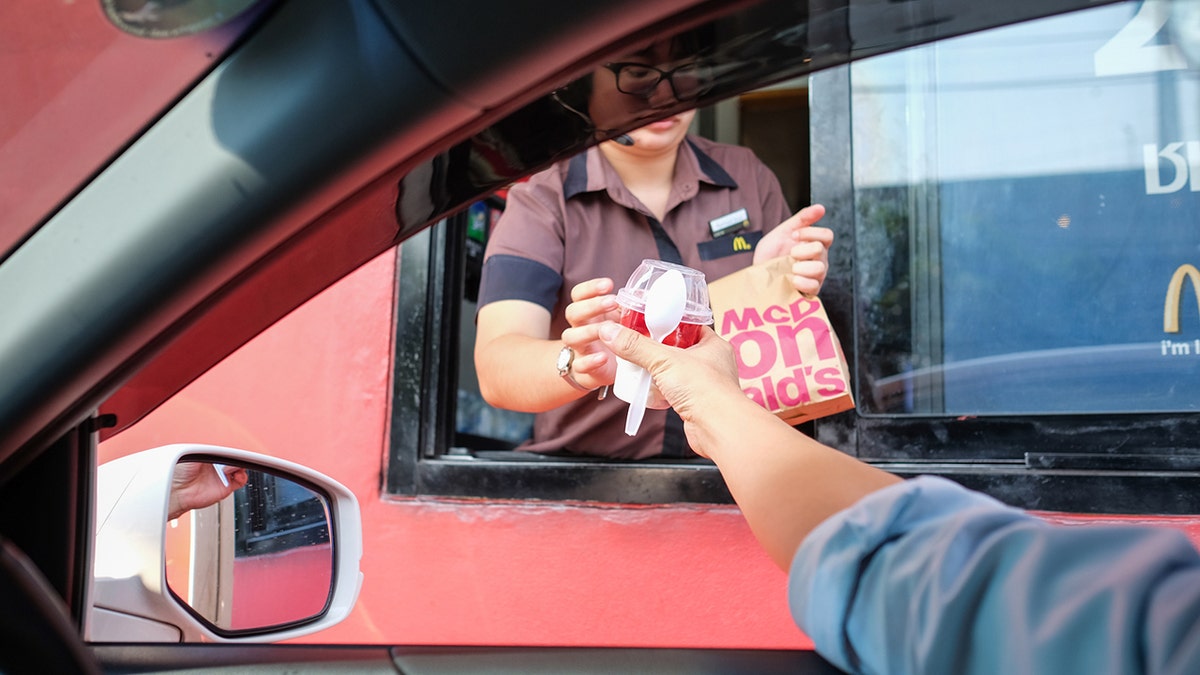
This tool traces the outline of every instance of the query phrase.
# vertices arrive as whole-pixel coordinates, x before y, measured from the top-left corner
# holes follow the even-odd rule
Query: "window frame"
[[[407,242],[398,257],[396,334],[390,440],[384,492],[389,496],[507,500],[538,500],[611,504],[733,504],[733,500],[715,466],[703,459],[625,461],[550,457],[517,461],[497,459],[494,451],[473,454],[453,445],[458,366],[456,362],[459,312],[443,298],[462,298],[462,246],[465,239],[465,217],[461,213]],[[1085,513],[1182,515],[1200,512],[1200,493],[1195,488],[1200,462],[1160,453],[1101,455],[1091,451],[1109,434],[1165,450],[1172,438],[1200,430],[1200,420],[1172,415],[1131,415],[1102,424],[1087,416],[957,418],[952,416],[911,418],[859,416],[852,410],[809,423],[805,430],[820,441],[903,477],[927,474],[943,476],[1015,506],[1036,510]],[[845,127],[844,116],[822,114],[813,129],[814,148],[814,191],[829,208],[825,223],[836,231],[839,243],[831,253],[831,277],[826,290],[830,317],[840,335],[853,335],[851,274],[853,269],[853,231],[848,176],[834,169],[839,127]],[[1004,448],[1024,448],[1033,433],[1044,439],[1041,452],[1000,451]],[[821,87],[849,86],[844,73],[831,73]],[[844,341],[848,360],[854,365],[857,356],[853,339]]]
[[[906,478],[924,473],[943,476],[1024,509],[1083,513],[1172,515],[1200,513],[1200,443],[1184,443],[1189,438],[1200,439],[1200,413],[1062,414],[1028,416],[862,415],[852,410],[809,423],[804,430],[823,443]],[[623,461],[549,457],[519,461],[498,459],[496,453],[454,447],[454,422],[458,377],[459,303],[462,293],[466,214],[461,212],[404,245],[398,258],[396,331],[389,455],[384,491],[391,496],[573,501],[622,504],[733,503],[718,471],[708,460],[659,460]],[[822,224],[835,230],[837,243],[830,252],[830,274],[821,295],[856,377],[859,372],[855,239],[855,196],[853,191],[850,66],[840,66],[813,74],[810,80],[810,163],[812,200],[828,207]],[[864,390],[859,379],[854,392]]]
[[[329,511],[330,497],[291,477],[283,477],[263,469],[247,468],[249,476],[245,486],[234,493],[235,503],[234,513],[236,522],[234,544],[237,556],[251,557],[281,553],[300,547],[332,543],[332,521]],[[277,503],[281,484],[288,484],[306,491],[310,497],[283,507]]]
[[[714,465],[704,459],[674,459],[630,461],[550,457],[542,459],[495,459],[503,447],[474,454],[454,446],[454,417],[458,380],[457,347],[459,339],[459,303],[463,295],[463,259],[466,227],[465,212],[460,212],[402,244],[398,258],[395,350],[388,463],[384,491],[394,496],[422,496],[503,499],[531,499],[635,504],[692,503],[730,504],[733,500]]]
[[[955,415],[896,416],[882,415],[862,416],[853,410],[816,421],[815,438],[858,458],[904,476],[921,473],[941,475],[1019,507],[1036,510],[1124,514],[1200,514],[1200,491],[1195,488],[1200,475],[1200,444],[1179,448],[1180,439],[1200,438],[1200,415],[1173,413],[1098,414],[976,417]],[[855,207],[851,159],[850,65],[815,74],[811,81],[812,188],[815,200],[828,207],[822,223],[835,231],[837,244],[830,250],[830,274],[821,294],[856,378],[855,394],[863,390],[858,364],[857,313],[861,307],[855,283]]]

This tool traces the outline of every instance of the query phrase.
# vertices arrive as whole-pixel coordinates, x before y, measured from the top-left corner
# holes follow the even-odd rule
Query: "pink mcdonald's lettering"
[[[801,344],[806,344],[810,355],[815,353],[817,360],[838,359],[837,348],[828,325],[813,314],[821,307],[818,302],[803,297],[788,306],[777,305],[767,308],[761,315],[753,308],[747,308],[740,316],[737,310],[727,310],[722,317],[722,334],[727,336],[735,351],[740,376],[745,379],[761,378],[779,365],[788,368],[795,368],[806,365]],[[767,323],[775,324],[773,332]],[[801,343],[804,338],[810,342]]]
[[[740,377],[744,379],[754,379],[769,373],[773,367],[777,357],[777,351],[774,337],[765,331],[759,330],[746,330],[730,337],[729,341],[734,349]]]
[[[788,367],[800,364],[802,360],[799,346],[801,333],[807,332],[811,337],[819,360],[837,358],[837,351],[832,338],[828,324],[814,317],[799,322],[792,327],[778,326],[778,333],[780,348],[783,354],[784,362]]]
[[[741,314],[736,308],[725,311],[721,319],[720,335],[727,335],[734,331],[744,331],[752,327],[759,328],[768,323],[780,324],[796,322],[816,312],[820,306],[819,302],[805,297],[801,297],[788,306],[774,305],[766,308],[761,315],[755,307],[745,307]]]
[[[811,402],[812,398],[806,376],[811,375],[812,380],[822,386],[816,389],[817,394],[828,397],[843,393],[848,389],[837,368],[821,368],[812,373],[812,367],[794,368],[791,375],[775,381],[769,376],[761,378],[754,386],[744,386],[743,391],[753,400],[761,406],[769,410],[777,410],[791,408]]]
[[[816,391],[823,396],[831,396],[843,393],[848,390],[848,386],[839,369],[833,368],[824,368],[817,371],[814,375],[814,379],[818,385],[824,385]]]

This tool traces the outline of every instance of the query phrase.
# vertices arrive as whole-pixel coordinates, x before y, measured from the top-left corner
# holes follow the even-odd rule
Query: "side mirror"
[[[261,642],[288,639],[318,631],[344,619],[352,609],[361,584],[361,522],[356,497],[336,481],[300,465],[256,453],[205,445],[171,445],[138,453],[102,465],[98,470],[95,562],[86,639],[96,642],[158,642],[162,641]]]

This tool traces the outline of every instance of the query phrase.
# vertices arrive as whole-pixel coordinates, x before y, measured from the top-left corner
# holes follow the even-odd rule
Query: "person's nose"
[[[651,105],[655,107],[670,105],[676,103],[678,100],[675,95],[670,81],[664,77],[657,84],[652,91],[648,100]]]

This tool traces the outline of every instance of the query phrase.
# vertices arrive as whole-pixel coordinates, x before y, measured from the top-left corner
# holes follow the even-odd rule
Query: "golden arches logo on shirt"
[[[746,240],[743,236],[739,235],[734,238],[732,245],[734,251],[749,251],[753,248]]]
[[[1165,299],[1163,321],[1163,328],[1165,333],[1180,333],[1180,316],[1184,283],[1190,280],[1193,292],[1196,296],[1198,313],[1200,313],[1200,270],[1190,264],[1185,264],[1176,269],[1168,285]]]

